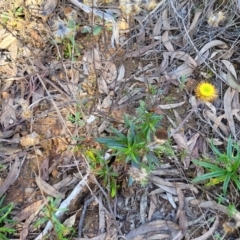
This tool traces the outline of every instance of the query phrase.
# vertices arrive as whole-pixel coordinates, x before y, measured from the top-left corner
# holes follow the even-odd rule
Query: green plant
[[[0,239],[7,240],[7,235],[10,234],[14,233],[15,231],[14,229],[5,225],[8,224],[13,223],[13,220],[9,219],[9,215],[11,212],[13,208],[13,204],[12,203],[7,205],[3,207],[2,205],[5,197],[2,197],[0,201]]]
[[[116,177],[118,176],[118,173],[114,172],[111,166],[108,166],[108,162],[107,160],[103,158],[103,152],[98,150],[92,149],[87,151],[86,152],[86,156],[89,162],[91,169],[92,172],[96,175],[100,177],[103,181],[104,185],[108,187],[109,190],[110,188],[110,193],[111,197],[114,197],[116,195],[117,187]]]
[[[148,170],[153,169],[155,164],[159,163],[158,157],[157,159],[155,155],[162,154],[165,150],[165,145],[158,145],[152,148],[151,145],[156,129],[162,118],[162,116],[148,111],[145,102],[140,101],[140,106],[137,110],[137,116],[131,120],[126,114],[124,117],[124,125],[125,129],[124,133],[112,127],[113,136],[108,138],[101,138],[95,139],[100,143],[104,144],[108,148],[112,149],[117,161],[122,161],[128,163],[130,162],[132,166],[140,168],[144,168]]]
[[[85,26],[83,27],[81,32],[84,33],[92,33],[93,35],[94,36],[95,36],[101,33],[103,28],[99,25],[94,25],[93,27],[87,26]]]
[[[49,221],[52,223],[55,235],[57,240],[67,240],[70,238],[65,238],[65,236],[70,235],[72,232],[73,234],[73,228],[68,227],[64,226],[56,216],[55,213],[58,211],[65,211],[68,209],[59,209],[57,208],[59,204],[59,200],[57,197],[55,200],[51,197],[48,197],[48,202],[46,206],[42,210],[44,217],[38,220],[35,224],[36,227],[38,227],[45,223],[45,222]]]
[[[186,75],[182,75],[184,76],[181,76],[179,80],[180,83],[179,88],[181,92],[184,88],[185,86],[186,81],[187,83],[187,79]]]
[[[74,56],[80,57],[78,56],[82,55],[80,53],[79,47],[78,49],[76,42],[75,41],[75,35],[76,31],[79,26],[75,24],[76,23],[72,20],[71,19],[68,23],[68,28],[70,32],[70,34],[66,35],[64,39],[63,40],[63,45],[64,57],[67,58],[74,58]]]
[[[202,175],[194,179],[193,182],[194,183],[202,181],[211,180],[205,185],[209,186],[212,186],[223,182],[223,193],[226,194],[229,183],[232,181],[236,184],[237,187],[240,191],[240,184],[238,171],[240,164],[240,149],[237,143],[234,143],[231,137],[229,137],[228,140],[227,146],[226,153],[224,153],[220,152],[214,145],[212,141],[210,144],[211,148],[215,156],[215,161],[213,162],[207,161],[192,160],[193,163],[201,166],[205,168],[207,168],[206,169],[208,173]]]
[[[227,210],[229,218],[231,218],[236,214],[237,210],[234,204],[229,204],[227,208]]]
[[[79,126],[84,126],[85,124],[84,119],[83,121],[82,114],[78,111],[77,110],[75,114],[70,114],[67,116],[67,120],[73,123],[74,123]]]

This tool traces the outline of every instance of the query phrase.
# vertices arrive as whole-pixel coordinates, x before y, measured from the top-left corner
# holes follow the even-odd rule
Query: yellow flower
[[[196,86],[195,90],[195,94],[197,98],[204,102],[214,101],[218,96],[218,92],[216,88],[213,84],[203,81]]]

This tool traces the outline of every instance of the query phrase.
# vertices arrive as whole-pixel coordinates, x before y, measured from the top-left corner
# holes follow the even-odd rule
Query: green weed
[[[79,26],[78,24],[77,26],[73,20],[71,20],[68,22],[68,26],[67,26],[71,34],[66,35],[63,40],[62,43],[63,43],[63,47],[64,57],[66,58],[70,58],[79,57],[81,55],[80,52],[79,48],[75,41],[75,34]]]
[[[232,218],[236,213],[237,212],[238,212],[234,204],[229,204],[227,208],[227,210],[229,218]]]
[[[81,112],[77,111],[75,114],[70,114],[67,116],[67,120],[70,121],[70,122],[75,124],[79,126],[84,126],[85,124],[84,120],[83,120]]]
[[[91,170],[95,175],[100,177],[103,181],[104,185],[110,190],[110,194],[112,198],[113,197],[116,195],[117,187],[116,177],[118,177],[118,173],[114,172],[111,166],[108,166],[108,163],[106,159],[104,159],[102,151],[94,150],[96,149],[93,149],[86,151],[86,156],[89,162],[91,169]]]
[[[9,219],[9,215],[11,212],[13,208],[13,204],[12,203],[7,205],[3,207],[2,205],[5,197],[2,197],[0,201],[0,239],[4,240],[8,240],[9,238],[7,236],[8,234],[12,234],[16,232],[15,231],[13,228],[6,226],[6,224],[10,224],[13,223],[13,220]]]
[[[100,143],[104,144],[107,148],[113,150],[112,156],[115,156],[117,161],[129,163],[134,167],[146,169],[148,171],[152,170],[159,163],[159,159],[156,155],[160,156],[161,154],[166,153],[170,154],[170,152],[173,153],[169,145],[157,145],[153,147],[150,145],[153,141],[153,137],[162,119],[162,116],[148,111],[146,105],[143,101],[140,101],[140,106],[137,110],[137,116],[131,119],[126,114],[124,117],[124,125],[126,131],[122,132],[112,127],[113,136],[108,138],[97,138],[96,140]]]
[[[59,201],[59,199],[55,199],[55,201],[52,197],[48,197],[48,203],[44,209],[42,210],[44,217],[38,220],[35,224],[36,227],[38,227],[45,223],[46,222],[50,221],[52,223],[55,235],[57,240],[68,240],[69,238],[64,237],[70,234],[73,233],[73,228],[68,227],[64,226],[56,216],[55,213],[60,210],[62,211],[66,211],[68,209],[58,209]]]
[[[226,152],[223,153],[218,150],[213,144],[213,142],[210,143],[211,148],[215,156],[215,161],[213,162],[207,161],[192,160],[193,163],[201,166],[205,168],[206,168],[207,172],[209,172],[198,177],[193,180],[193,183],[209,180],[209,182],[205,185],[208,186],[212,186],[223,182],[223,192],[225,195],[229,184],[231,180],[237,187],[240,191],[240,184],[238,171],[240,164],[240,149],[238,145],[239,144],[234,143],[231,137],[229,137],[228,140]]]

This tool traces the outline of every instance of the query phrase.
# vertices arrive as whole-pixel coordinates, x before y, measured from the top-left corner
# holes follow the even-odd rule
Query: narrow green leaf
[[[193,163],[204,167],[208,169],[210,169],[214,171],[219,171],[223,169],[219,167],[212,163],[208,163],[203,161],[196,160],[192,160]]]
[[[223,190],[224,194],[226,194],[229,182],[230,182],[231,176],[233,174],[229,173],[225,176],[225,179],[223,185]]]
[[[239,191],[240,189],[240,182],[238,178],[238,176],[234,175],[232,177],[233,182],[234,181],[238,188]]]
[[[233,154],[232,149],[232,143],[233,141],[230,135],[228,139],[227,150],[227,156],[229,160],[231,159]]]
[[[226,174],[225,171],[226,170],[220,170],[222,171],[218,171],[204,174],[198,177],[197,177],[191,181],[194,183],[207,180],[212,178],[219,177]]]

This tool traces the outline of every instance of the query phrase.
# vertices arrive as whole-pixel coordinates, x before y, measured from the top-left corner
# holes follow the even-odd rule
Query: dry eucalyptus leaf
[[[63,199],[65,198],[65,194],[61,193],[58,191],[53,187],[49,184],[43,180],[38,176],[37,177],[36,175],[35,180],[38,186],[42,191],[55,198],[56,198],[60,197],[59,198]]]
[[[198,64],[199,65],[203,63],[204,61],[203,59],[209,55],[208,49],[209,50],[211,48],[218,46],[218,48],[220,48],[224,49],[228,48],[227,44],[224,42],[220,40],[214,40],[204,45],[202,49],[200,50],[198,55],[195,58],[195,60]],[[203,56],[206,52],[207,54],[207,56],[206,56],[203,58]]]
[[[13,35],[9,33],[8,36],[3,39],[0,43],[0,49],[5,49],[11,45],[15,40],[16,42],[16,39]]]
[[[229,72],[235,77],[236,80],[237,78],[237,74],[235,69],[232,63],[226,60],[221,60],[224,64]]]
[[[165,31],[163,34],[162,38],[162,42],[166,48],[169,52],[173,52],[175,51],[172,44],[171,43],[169,37],[169,31]]]
[[[17,156],[15,159],[15,161],[8,174],[8,175],[3,183],[1,184],[0,189],[0,196],[1,198],[4,194],[9,188],[16,180],[17,179],[21,169],[21,167],[24,161],[25,161],[26,155],[25,156],[21,161]]]
[[[229,87],[225,93],[224,96],[224,109],[225,113],[228,123],[230,129],[232,134],[233,134],[234,138],[236,138],[236,131],[233,116],[231,113],[232,109],[232,101],[234,97],[236,90],[235,90],[230,87]]]
[[[116,81],[117,75],[117,69],[115,64],[111,62],[107,63],[106,61],[106,66],[105,66],[103,71],[102,76],[107,83],[107,84],[111,84],[115,79]]]
[[[16,121],[16,115],[15,110],[16,106],[13,103],[14,100],[11,98],[9,98],[4,101],[2,105],[2,112],[0,120],[2,125],[5,127],[6,127],[12,124]]]
[[[77,211],[75,214],[65,220],[63,224],[64,226],[69,227],[69,228],[74,226],[76,219],[76,217],[78,213]]]
[[[234,89],[238,90],[239,93],[240,91],[240,83],[239,85],[236,79],[229,70],[227,73],[228,74],[221,73],[221,75],[226,81],[229,85],[231,87]]]
[[[184,100],[183,102],[171,104],[159,105],[157,106],[160,107],[162,109],[171,109],[181,106],[186,102]]]
[[[214,132],[215,130],[216,132],[217,128],[221,129],[221,130],[224,134],[226,136],[230,135],[229,134],[228,129],[227,125],[226,127],[222,122],[222,119],[226,119],[226,118],[225,114],[222,115],[217,117],[216,115],[209,110],[205,110],[203,111],[203,115],[208,121],[210,120],[214,123],[213,128]]]
[[[32,146],[39,144],[40,140],[40,136],[35,132],[32,133],[22,137],[20,141],[20,143],[23,147],[27,147]]]
[[[8,49],[10,53],[11,59],[15,61],[17,59],[18,53],[18,41],[15,39],[11,44]]]

